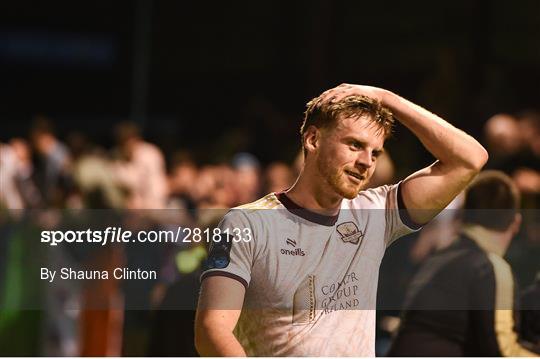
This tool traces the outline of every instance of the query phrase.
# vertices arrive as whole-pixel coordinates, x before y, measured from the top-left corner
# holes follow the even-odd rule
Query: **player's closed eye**
[[[359,150],[364,148],[364,145],[361,143],[357,141],[353,141],[350,143],[350,147],[354,150]]]

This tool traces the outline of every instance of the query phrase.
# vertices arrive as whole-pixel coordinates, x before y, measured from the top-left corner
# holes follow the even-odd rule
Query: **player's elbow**
[[[482,146],[479,143],[473,154],[467,154],[467,168],[476,174],[480,172],[487,162],[489,158],[489,155],[486,149]]]
[[[482,146],[480,146],[479,153],[478,165],[477,168],[479,172],[486,164],[489,158],[489,155],[487,150]]]
[[[195,322],[194,339],[195,347],[200,356],[222,356],[223,352],[222,349],[225,343],[223,343],[230,333],[225,332],[224,325],[209,318],[202,318],[198,317]]]

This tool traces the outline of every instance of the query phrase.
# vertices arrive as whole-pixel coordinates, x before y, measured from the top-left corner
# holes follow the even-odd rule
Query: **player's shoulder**
[[[271,193],[253,202],[231,208],[223,217],[223,221],[228,222],[250,222],[254,221],[256,222],[262,220],[258,217],[262,217],[266,220],[268,220],[268,216],[272,214],[274,209],[278,208],[281,204],[275,193]]]
[[[232,210],[239,210],[249,212],[257,211],[262,210],[272,209],[276,208],[282,204],[278,199],[275,193],[270,193],[265,196],[253,202],[239,206],[233,208]]]
[[[397,193],[397,189],[400,184],[392,184],[390,185],[383,185],[378,187],[370,188],[363,190],[358,193],[357,197],[352,200],[356,208],[359,205],[368,206],[372,206],[380,208],[384,208],[388,206],[388,200],[390,194],[391,200]]]

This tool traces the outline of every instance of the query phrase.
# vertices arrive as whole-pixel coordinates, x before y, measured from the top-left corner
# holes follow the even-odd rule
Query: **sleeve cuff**
[[[401,221],[408,227],[416,231],[417,230],[421,229],[423,225],[419,224],[412,220],[408,211],[404,203],[401,191],[401,185],[402,183],[400,182],[397,189],[397,196],[398,210]]]
[[[242,277],[232,273],[223,271],[209,271],[202,274],[200,280],[201,282],[206,278],[214,276],[221,276],[230,278],[235,280],[241,283],[245,288],[247,290],[248,286],[248,282],[243,278]]]

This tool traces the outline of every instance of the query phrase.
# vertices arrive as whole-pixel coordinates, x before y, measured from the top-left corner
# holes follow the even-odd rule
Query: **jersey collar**
[[[314,223],[326,226],[334,226],[339,216],[339,211],[337,215],[329,216],[320,214],[304,208],[293,202],[284,192],[280,192],[275,194],[278,199],[285,207],[288,211],[302,218]]]

